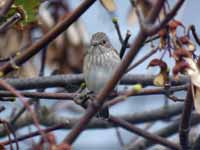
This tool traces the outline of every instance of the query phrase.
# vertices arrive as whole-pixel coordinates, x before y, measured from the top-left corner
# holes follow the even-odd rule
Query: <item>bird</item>
[[[84,58],[83,67],[83,72],[86,85],[87,89],[93,92],[96,94],[102,90],[102,89],[111,78],[121,61],[121,60],[118,53],[114,47],[112,45],[108,37],[105,33],[101,32],[96,32],[98,33],[93,34],[91,39],[90,42],[90,48],[86,50]],[[107,107],[99,112],[97,116],[105,118],[109,118],[109,112]]]

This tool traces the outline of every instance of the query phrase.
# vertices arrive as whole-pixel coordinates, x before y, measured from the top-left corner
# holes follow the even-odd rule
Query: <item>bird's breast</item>
[[[92,56],[94,55],[87,55],[84,60],[84,75],[86,83],[88,89],[95,92],[99,92],[105,85],[111,77],[116,69],[119,63],[120,63],[120,59],[116,58],[118,59],[115,58],[114,53],[103,53],[105,54],[98,55]]]

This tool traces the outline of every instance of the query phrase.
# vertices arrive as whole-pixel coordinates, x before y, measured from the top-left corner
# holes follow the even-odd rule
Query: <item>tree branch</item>
[[[171,142],[155,134],[152,134],[131,124],[127,122],[122,119],[117,118],[113,116],[110,116],[109,121],[122,127],[123,128],[127,129],[127,130],[137,134],[154,143],[157,143],[165,146],[174,150],[179,150],[179,145]]]
[[[180,123],[179,136],[180,143],[182,150],[189,150],[190,148],[189,139],[187,138],[189,138],[188,134],[189,136],[190,120],[193,107],[193,99],[191,86],[192,86],[191,84],[188,88],[187,96],[185,100],[184,107],[182,114],[182,118]]]
[[[28,78],[10,79],[6,79],[7,84],[8,83],[17,89],[21,90],[25,90],[42,88],[61,87],[63,87],[67,89],[71,89],[75,87],[74,91],[75,90],[84,82],[84,79],[83,74],[71,74],[67,75],[58,75],[43,77]],[[154,75],[134,74],[136,75],[124,75],[124,77],[120,80],[120,84],[125,85],[131,85],[139,83],[143,85],[143,86],[152,85],[153,85],[153,81],[155,77]],[[172,83],[172,85],[180,85],[187,84],[189,80],[188,81],[188,77],[184,76],[181,76],[179,80],[175,80],[171,77],[170,79]],[[1,86],[0,88],[1,90]]]

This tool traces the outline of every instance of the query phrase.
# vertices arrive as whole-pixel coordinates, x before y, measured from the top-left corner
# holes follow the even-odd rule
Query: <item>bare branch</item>
[[[171,142],[166,139],[159,136],[155,134],[150,133],[131,124],[127,122],[122,119],[117,118],[112,116],[110,116],[109,121],[118,125],[126,129],[143,137],[152,142],[160,144],[165,146],[174,150],[179,150],[179,145]]]
[[[193,99],[191,86],[192,86],[191,84],[188,88],[188,91],[186,99],[184,105],[183,113],[182,114],[182,118],[180,123],[179,136],[180,143],[182,150],[189,150],[190,148],[189,139],[187,138],[189,138],[188,134],[189,136],[190,125],[190,121],[193,105]]]

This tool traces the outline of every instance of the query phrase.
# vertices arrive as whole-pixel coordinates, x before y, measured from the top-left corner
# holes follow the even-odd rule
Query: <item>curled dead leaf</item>
[[[166,82],[165,80],[166,80],[165,74],[164,76],[162,73],[159,73],[155,78],[153,81],[153,84],[157,86],[164,86]]]
[[[152,67],[159,66],[161,68],[161,72],[163,70],[167,70],[167,64],[163,61],[159,59],[153,59],[148,65],[148,67]]]
[[[181,44],[188,44],[190,40],[188,36],[183,36],[178,39],[183,43]]]
[[[192,54],[190,52],[183,48],[178,48],[180,49],[176,49],[173,54],[172,56],[174,57],[176,61],[182,60],[183,56],[184,57],[192,58]]]
[[[176,36],[176,31],[177,27],[182,26],[184,28],[183,24],[179,21],[177,20],[173,20],[168,23],[169,31],[173,34],[171,35]]]
[[[182,23],[183,22],[181,22],[177,20],[173,20],[169,22],[168,25],[170,30],[175,30],[178,29],[176,28],[180,26],[184,27]]]
[[[131,7],[128,12],[127,21],[129,26],[130,26],[134,25],[137,21],[137,17],[135,11],[133,7]]]
[[[167,37],[168,33],[166,28],[162,29],[161,29],[158,34],[159,34],[160,40],[160,46],[159,46],[162,50],[164,48],[167,42]]]
[[[160,67],[160,73],[157,75],[156,76],[153,82],[155,84],[153,85],[160,86],[165,86],[165,85],[169,80],[168,73],[169,75],[167,64],[163,61],[159,59],[154,59],[149,63],[148,67],[153,67],[157,66]]]
[[[168,33],[166,28],[162,29],[158,32],[158,34],[161,38],[162,37],[166,37]]]
[[[180,42],[184,45],[186,45],[186,49],[191,52],[194,52],[196,48],[195,44],[190,40],[188,36],[183,36],[179,38]]]
[[[177,79],[178,79],[178,77],[179,73],[184,74],[185,74],[186,69],[190,67],[188,63],[184,61],[180,61],[176,62],[176,63],[174,67],[173,68],[173,72],[172,70],[174,78]]]

